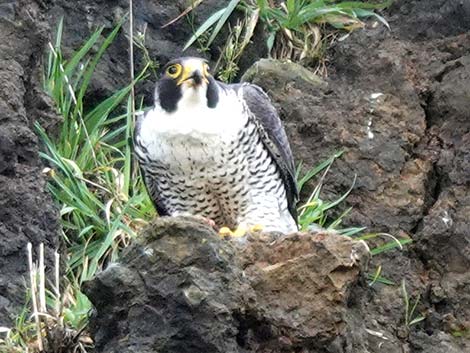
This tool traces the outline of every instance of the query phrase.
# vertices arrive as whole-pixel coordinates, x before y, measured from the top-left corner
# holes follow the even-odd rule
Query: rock
[[[391,17],[389,21],[391,25],[400,35],[406,39],[419,40],[424,40],[440,38],[458,35],[467,31],[470,26],[470,5],[467,1],[455,0],[430,0],[426,1],[414,0],[400,0],[394,2],[389,10]]]
[[[293,82],[322,87],[326,87],[326,83],[308,69],[299,64],[293,62],[270,59],[261,59],[254,63],[243,75],[241,79],[242,82],[251,82],[257,85],[263,84],[267,87],[277,87],[292,83]]]
[[[425,131],[425,115],[420,105],[419,99],[409,84],[391,87],[391,83],[385,83],[364,87],[355,84],[352,91],[350,82],[328,80],[326,84],[313,75],[300,74],[288,77],[297,68],[285,69],[293,64],[286,63],[266,69],[266,63],[258,63],[252,71],[251,81],[263,87],[273,99],[277,106],[285,125],[297,162],[301,162],[308,167],[313,167],[342,149],[346,150],[344,156],[337,162],[324,185],[327,197],[344,192],[350,187],[355,175],[357,175],[356,186],[348,199],[354,207],[350,214],[350,223],[379,229],[388,228],[391,232],[400,229],[410,232],[422,216],[425,205],[426,191],[426,184],[431,175],[432,167],[430,162],[417,158],[412,158],[411,151],[414,145],[422,139]],[[415,96],[415,102],[409,96]]]
[[[28,276],[26,246],[28,242],[32,242],[35,248],[40,242],[45,244],[46,264],[50,269],[53,258],[53,252],[58,246],[58,214],[49,195],[46,191],[45,182],[41,172],[43,167],[39,159],[38,139],[32,130],[38,108],[32,99],[32,92],[41,90],[39,63],[43,55],[42,46],[44,42],[43,24],[38,17],[34,22],[29,12],[34,12],[37,5],[33,2],[22,3],[8,2],[0,8],[0,196],[0,326],[11,326],[21,309],[27,294],[24,284]],[[44,111],[51,111],[50,107],[42,107]],[[15,9],[14,17],[10,12]],[[2,16],[7,11],[8,16]]]
[[[336,341],[347,341],[352,331],[361,329],[348,326],[349,319],[348,307],[352,301],[358,300],[355,295],[368,260],[368,251],[365,245],[334,233],[294,234],[277,239],[269,235],[250,236],[246,241],[239,243],[222,239],[207,226],[191,218],[161,218],[151,223],[143,232],[136,243],[126,250],[120,262],[111,266],[86,285],[86,293],[97,309],[92,321],[92,330],[95,336],[97,352],[278,352],[298,351],[326,352],[325,347],[334,346]]]

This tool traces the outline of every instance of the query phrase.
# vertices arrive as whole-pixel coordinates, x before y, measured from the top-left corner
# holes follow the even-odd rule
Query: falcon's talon
[[[232,233],[232,231],[227,227],[221,227],[219,230],[219,235],[222,237],[227,237],[231,235]]]
[[[250,232],[256,233],[261,232],[264,230],[264,226],[260,224],[257,224],[250,227]]]
[[[220,228],[219,233],[220,236],[225,237],[240,238],[245,236],[247,232],[247,231],[246,227],[240,226],[238,226],[233,232],[229,227],[224,227]]]
[[[209,225],[210,227],[215,228],[216,228],[216,224],[215,221],[210,218],[202,216],[196,216],[199,218],[205,223]]]

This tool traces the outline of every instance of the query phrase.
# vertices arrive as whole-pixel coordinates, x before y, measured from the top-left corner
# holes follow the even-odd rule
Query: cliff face
[[[249,266],[247,257],[239,264],[237,248],[219,241],[195,223],[188,229],[188,239],[178,235],[174,238],[199,252],[198,266],[178,268],[167,251],[168,263],[147,263],[153,257],[125,258],[123,264],[109,269],[92,286],[107,288],[111,303],[91,289],[97,309],[95,333],[101,349],[112,352],[113,347],[131,349],[114,339],[129,332],[159,340],[157,347],[188,349],[176,333],[198,337],[197,349],[218,351],[219,347],[205,343],[224,342],[221,346],[240,351],[292,352],[357,352],[363,350],[387,352],[467,352],[466,340],[452,336],[468,334],[470,318],[470,227],[470,115],[468,107],[470,92],[470,9],[467,2],[456,0],[397,0],[386,13],[392,31],[380,26],[356,32],[332,48],[328,55],[328,76],[323,83],[315,83],[260,64],[250,80],[265,88],[279,109],[293,147],[295,158],[309,167],[330,156],[334,151],[345,148],[346,152],[335,164],[325,182],[325,198],[345,192],[357,174],[356,186],[346,202],[353,208],[346,223],[368,226],[370,231],[384,231],[411,237],[414,243],[402,252],[394,252],[380,259],[383,275],[399,284],[404,278],[412,295],[422,294],[420,308],[427,320],[407,330],[403,329],[404,304],[399,286],[375,285],[371,288],[364,286],[358,273],[348,272],[344,293],[334,292],[338,299],[338,311],[321,311],[321,291],[311,283],[330,277],[308,261],[302,263],[303,278],[275,288],[280,275],[293,276],[293,272],[275,272],[287,268],[274,266],[271,273],[264,270],[274,264],[291,263],[291,258],[279,258],[258,266],[248,281],[242,274]],[[24,297],[22,278],[27,272],[23,253],[27,242],[44,242],[50,251],[57,246],[58,214],[46,192],[33,124],[37,119],[52,132],[57,119],[41,89],[40,73],[45,46],[60,16],[64,15],[66,52],[75,48],[100,24],[110,29],[127,10],[127,1],[12,1],[0,4],[0,252],[0,325],[6,325]],[[175,17],[187,6],[185,1],[142,1],[134,1],[136,29],[146,33],[146,45],[152,58],[162,63],[181,54],[180,49],[191,34],[191,24],[184,20],[162,29],[162,25]],[[98,100],[128,82],[128,53],[125,29],[98,67],[89,96]],[[179,279],[183,287],[169,286],[166,290],[173,306],[163,308],[162,298],[142,287],[146,280],[136,270],[145,265],[152,267],[154,286],[160,279],[165,284],[167,266],[171,266],[187,280]],[[229,250],[212,278],[207,267],[211,259],[203,259],[204,246],[199,247],[191,232],[206,237],[215,248]],[[144,323],[144,317],[163,328],[168,319],[169,346],[146,324],[147,332],[136,333]],[[194,20],[197,25],[225,1],[207,0],[198,9]],[[145,310],[139,301],[135,313],[125,307],[134,295],[148,303],[149,298],[157,302],[149,306],[156,315],[140,316]],[[317,321],[298,323],[288,315],[301,307]],[[197,303],[202,288],[213,301],[191,304],[180,289],[184,287]],[[243,69],[265,53],[253,53],[263,45],[257,45],[243,57]],[[161,239],[169,239],[184,223],[168,228],[155,245],[162,246]],[[139,89],[151,103],[153,83],[149,80]],[[190,325],[193,315],[203,315],[201,307],[208,310],[208,317],[196,316],[207,326]],[[269,258],[270,244],[249,244],[250,250],[258,247]],[[313,235],[299,243],[325,244]],[[309,251],[325,253],[324,267],[332,254],[311,246]],[[298,266],[305,253],[290,252]],[[314,288],[318,293],[309,298],[303,288]],[[336,291],[335,282],[331,281],[323,290]],[[141,53],[136,52],[137,66],[142,64]],[[298,295],[306,300],[292,305]],[[307,268],[312,270],[314,280],[306,275]],[[213,299],[222,292],[223,303]],[[192,48],[184,55],[199,55]],[[206,277],[215,283],[196,282]],[[229,289],[232,282],[238,284],[233,293]],[[378,261],[373,257],[370,267],[374,269]],[[295,288],[295,283],[308,283],[303,287]],[[127,290],[120,298],[115,291]],[[139,250],[137,243],[129,252]],[[353,269],[362,270],[361,264]]]
[[[8,326],[17,314],[21,304],[27,296],[24,281],[28,273],[27,268],[26,245],[29,241],[35,245],[45,243],[47,261],[51,264],[53,250],[58,248],[58,213],[45,189],[45,180],[42,174],[43,167],[38,155],[39,149],[38,140],[33,131],[33,123],[40,120],[46,127],[53,125],[57,120],[42,89],[40,80],[42,55],[49,29],[42,20],[37,5],[28,3],[18,4],[10,3],[0,4],[0,326]]]

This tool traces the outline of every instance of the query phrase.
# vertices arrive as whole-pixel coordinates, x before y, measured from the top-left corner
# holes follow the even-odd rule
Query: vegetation
[[[277,2],[270,0],[231,0],[226,7],[215,12],[196,30],[184,47],[185,50],[197,41],[201,51],[207,51],[228,21],[230,16],[238,9],[242,15],[242,26],[238,23],[235,30],[231,29],[218,61],[219,75],[222,80],[234,79],[238,69],[237,64],[240,57],[253,35],[254,29],[259,22],[266,30],[268,52],[271,57],[281,59],[288,59],[310,66],[320,68],[326,47],[341,31],[347,33],[365,26],[363,19],[368,18],[374,18],[389,28],[387,21],[375,11],[389,6],[393,0],[388,0],[376,3],[361,1],[315,0],[288,0],[284,2]],[[204,1],[200,0],[195,3],[183,13],[189,13]],[[203,36],[206,40],[200,41]]]
[[[424,320],[426,318],[422,315],[416,314],[416,310],[418,305],[420,301],[420,294],[413,300],[408,294],[406,286],[405,280],[402,280],[402,284],[401,287],[404,304],[404,323],[407,329],[416,324]]]

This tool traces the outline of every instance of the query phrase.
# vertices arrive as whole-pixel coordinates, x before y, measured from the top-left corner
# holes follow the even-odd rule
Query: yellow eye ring
[[[208,64],[206,63],[204,63],[203,68],[204,72],[203,72],[206,77],[209,75],[210,68]]]
[[[180,64],[172,64],[174,65],[170,65],[166,70],[166,73],[169,77],[174,78],[176,78],[181,74],[182,68]]]

